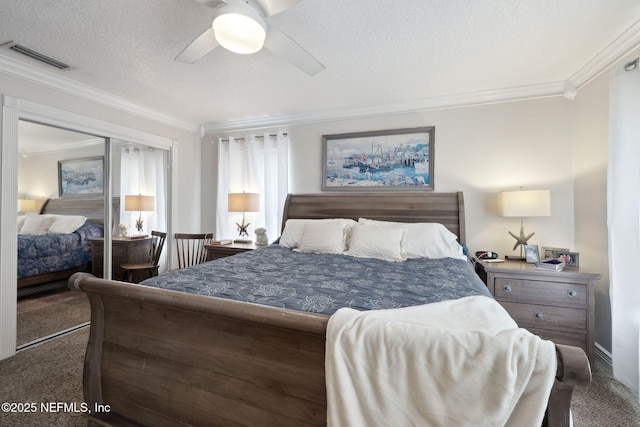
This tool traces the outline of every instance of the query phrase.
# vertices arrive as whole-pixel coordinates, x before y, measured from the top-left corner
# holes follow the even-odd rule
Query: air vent
[[[41,62],[59,69],[64,70],[70,68],[69,65],[38,52],[19,44],[11,43],[8,47],[12,50],[19,53]]]

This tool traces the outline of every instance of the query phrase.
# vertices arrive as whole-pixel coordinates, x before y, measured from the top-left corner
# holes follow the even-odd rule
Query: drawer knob
[[[512,290],[511,285],[504,285],[503,288],[504,291],[507,292],[511,292]]]
[[[543,312],[537,311],[539,312],[535,312],[535,317],[538,319],[542,319],[543,317]]]
[[[577,291],[573,290],[569,291],[568,290],[567,295],[571,298],[575,298],[577,295]]]

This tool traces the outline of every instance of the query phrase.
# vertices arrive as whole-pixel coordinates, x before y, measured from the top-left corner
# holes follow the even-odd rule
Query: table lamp
[[[143,230],[143,221],[141,215],[142,211],[155,211],[155,196],[145,196],[140,194],[138,195],[125,195],[125,211],[139,211],[139,217],[136,221],[136,228],[140,234]]]
[[[524,231],[523,222],[523,217],[550,216],[550,194],[549,190],[520,190],[516,191],[508,191],[500,192],[498,196],[498,205],[499,215],[503,217],[520,217],[521,221],[520,232],[519,236],[509,231],[509,234],[517,240],[513,248],[514,252],[519,245],[520,247],[520,256],[510,256],[504,257],[510,260],[526,260],[522,255],[523,247],[535,233],[525,235]]]
[[[258,212],[260,201],[258,193],[230,193],[228,196],[228,212],[243,212],[243,218],[241,224],[236,223],[239,233],[240,238],[233,241],[237,243],[249,243],[253,241],[247,239],[243,239],[243,235],[248,237],[248,232],[247,230],[250,223],[245,223],[245,212]]]
[[[22,213],[30,212],[34,212],[36,209],[36,200],[22,199],[18,199],[18,212],[24,212]]]

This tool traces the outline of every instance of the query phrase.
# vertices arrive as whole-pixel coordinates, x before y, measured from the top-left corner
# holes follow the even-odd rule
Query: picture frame
[[[554,251],[554,259],[558,259],[564,262],[567,267],[579,267],[579,252],[561,251]]]
[[[102,197],[104,192],[104,156],[91,157],[58,161],[58,179],[59,195],[61,198],[72,197]]]
[[[327,135],[322,135],[322,191],[434,191],[434,159],[435,127],[424,127]]]
[[[555,259],[554,253],[557,252],[568,252],[569,250],[570,249],[566,248],[544,247],[541,248],[542,259],[544,260],[551,259]]]
[[[528,263],[535,263],[540,261],[539,254],[539,249],[537,245],[524,245],[525,255],[525,261]]]

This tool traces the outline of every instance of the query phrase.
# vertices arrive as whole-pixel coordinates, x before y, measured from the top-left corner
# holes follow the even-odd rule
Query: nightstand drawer
[[[531,328],[526,328],[532,333],[537,335],[544,339],[553,341],[554,343],[568,345],[576,346],[581,348],[587,352],[587,334],[575,333],[569,333],[558,331],[545,329]]]
[[[519,327],[527,328],[538,328],[545,329],[564,330],[569,332],[577,330],[586,331],[587,323],[587,311],[583,309],[516,303],[498,300],[500,303],[517,323]]]
[[[213,260],[230,256],[257,249],[257,246],[253,243],[233,243],[225,245],[217,245],[209,244],[205,245],[206,255],[206,261],[211,261]]]
[[[545,303],[578,307],[587,307],[588,289],[585,284],[515,279],[502,277],[496,277],[494,285],[494,294],[496,298],[502,301],[521,301]]]

